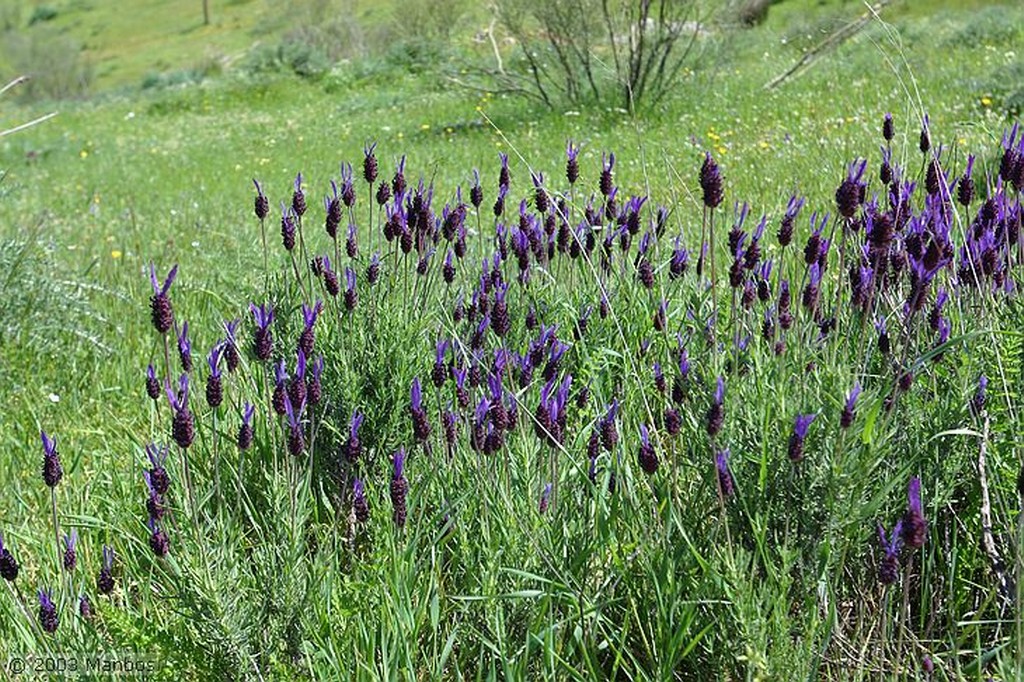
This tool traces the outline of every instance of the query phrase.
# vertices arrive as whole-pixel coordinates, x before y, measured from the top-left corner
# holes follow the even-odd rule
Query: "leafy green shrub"
[[[40,5],[35,8],[32,13],[29,20],[28,25],[32,26],[38,23],[42,23],[50,21],[54,19],[58,16],[58,11],[53,7],[46,5]]]
[[[1008,7],[994,7],[985,7],[970,15],[969,19],[963,24],[953,29],[945,41],[948,46],[955,47],[975,47],[982,45],[1001,47],[1007,47],[1018,43],[1022,35],[1022,25],[1016,21],[1008,21]]]

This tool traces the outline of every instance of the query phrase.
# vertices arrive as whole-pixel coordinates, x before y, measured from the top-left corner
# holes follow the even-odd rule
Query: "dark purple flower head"
[[[367,183],[372,185],[376,180],[378,172],[378,165],[375,153],[377,142],[373,142],[372,144],[364,145],[363,150],[364,155],[363,166],[363,175],[364,179]]]
[[[722,180],[718,165],[709,152],[705,152],[705,157],[699,175],[700,185],[702,189],[704,205],[708,208],[713,209],[720,205],[724,197]]]
[[[10,582],[16,580],[19,570],[19,566],[11,551],[4,545],[2,533],[0,536],[0,577]]]
[[[406,455],[404,447],[400,447],[393,457],[393,469],[390,492],[393,508],[393,520],[400,529],[404,526],[407,514],[406,498],[408,491],[408,483],[404,475],[404,467]]]
[[[191,343],[188,335],[189,325],[186,320],[177,332],[177,343],[180,361],[181,361],[182,370],[186,372],[190,372],[193,366],[191,348]]]
[[[281,230],[282,244],[286,251],[293,251],[296,241],[296,225],[295,221],[296,213],[293,207],[287,207],[282,201],[281,206]]]
[[[848,168],[846,177],[836,191],[835,198],[839,213],[846,219],[853,218],[859,205],[863,202],[866,186],[862,180],[867,164],[867,159],[851,162]]]
[[[888,112],[884,115],[882,129],[883,138],[887,142],[891,142],[894,137],[894,128],[892,114]]]
[[[169,539],[166,533],[152,517],[147,523],[150,532],[149,545],[155,556],[159,558],[166,557],[169,552]]]
[[[48,487],[53,488],[59,483],[63,475],[63,470],[57,449],[55,440],[50,438],[44,430],[40,432],[43,447],[44,457],[42,472],[43,480]]]
[[[818,414],[808,414],[806,415],[797,415],[795,419],[793,433],[796,437],[802,440],[805,439],[810,425],[814,420]]]
[[[574,145],[573,140],[568,140],[566,148],[566,177],[570,185],[575,184],[579,176],[579,169],[578,156],[580,149],[578,145]]]
[[[972,174],[975,156],[969,154],[967,162],[966,169],[958,184],[957,193],[957,201],[965,207],[968,207],[973,200],[975,192],[975,188]]]
[[[317,321],[319,313],[323,311],[323,305],[322,301],[318,299],[312,307],[302,302],[301,308],[304,324],[304,329],[312,329]]]
[[[226,338],[224,344],[224,356],[227,368],[229,372],[234,372],[240,361],[236,337],[238,328],[242,321],[237,318],[223,322],[226,334]]]
[[[550,498],[552,490],[552,483],[547,482],[542,492],[539,503],[539,513],[542,515],[546,513],[550,504]]]
[[[77,529],[72,529],[70,534],[64,534],[64,543],[63,566],[66,571],[74,571],[77,563],[77,556],[76,547],[78,540]]]
[[[219,379],[221,376],[221,371],[219,365],[221,356],[225,352],[226,342],[221,342],[216,344],[211,350],[207,358],[208,366],[210,370],[210,376],[215,377]]]
[[[168,456],[169,450],[166,445],[160,446],[153,443],[146,445],[145,450],[151,467],[148,473],[148,481],[155,492],[159,495],[164,495],[169,488],[170,480],[165,467],[166,460]]]
[[[307,209],[306,205],[305,196],[302,187],[302,175],[300,171],[296,177],[293,184],[293,192],[291,208],[300,219]]]
[[[51,634],[57,630],[59,623],[59,618],[56,606],[52,599],[52,591],[47,589],[41,589],[38,591],[39,609],[39,622],[44,632]]]
[[[368,501],[365,492],[365,487],[363,481],[356,477],[353,482],[353,509],[356,519],[360,523],[365,523],[369,518],[369,514]]]
[[[420,382],[417,376],[412,383],[410,391],[410,399],[409,410],[413,425],[414,437],[419,442],[424,442],[430,436],[431,428],[422,401],[422,391]]]
[[[615,154],[610,152],[607,156],[602,152],[602,169],[599,186],[603,196],[608,197],[612,195],[614,187],[614,181],[613,176],[615,161]]]
[[[971,402],[971,406],[976,415],[980,415],[985,407],[987,396],[987,388],[989,381],[985,373],[979,376],[977,387]]]
[[[113,574],[114,551],[111,547],[104,545],[102,550],[103,562],[97,577],[97,591],[101,594],[108,595],[113,592],[115,585]]]
[[[728,461],[730,456],[730,451],[728,447],[717,452],[715,459],[716,470],[721,494],[726,498],[730,497],[734,492],[734,483],[732,475],[729,469]]]
[[[148,396],[153,400],[157,400],[162,393],[159,380],[158,380],[154,366],[150,363],[147,368],[146,379],[146,391]]]
[[[919,149],[923,154],[928,152],[931,147],[930,132],[930,127],[929,116],[925,114],[922,120],[922,126],[919,141]]]
[[[253,316],[256,327],[254,335],[254,343],[253,348],[255,357],[259,360],[264,361],[270,359],[273,349],[273,343],[271,326],[273,322],[273,309],[268,305],[261,305],[257,307],[254,303],[250,303],[250,310]]]
[[[255,178],[253,180],[257,193],[254,202],[254,212],[257,218],[261,220],[265,219],[269,212],[269,202],[259,182]]]
[[[178,388],[175,393],[168,384],[165,388],[173,412],[172,429],[172,436],[181,449],[187,449],[194,440],[195,433],[193,416],[188,407],[189,380],[187,374],[182,374],[179,378]]]
[[[349,435],[345,443],[343,452],[347,461],[354,462],[360,458],[362,450],[362,445],[359,436],[359,431],[365,419],[365,415],[358,411],[354,411],[350,418],[349,429]]]
[[[840,424],[841,428],[846,429],[852,425],[855,414],[855,408],[857,400],[862,390],[860,383],[858,381],[848,395],[846,399],[843,411],[841,415]]]
[[[165,334],[173,327],[173,312],[168,293],[177,273],[177,265],[173,266],[162,285],[157,279],[155,265],[150,263],[150,276],[153,293],[151,297],[151,319],[155,329],[161,334]]]
[[[903,518],[903,539],[907,546],[914,548],[918,548],[924,545],[927,529],[927,523],[924,516],[921,495],[921,485],[920,478],[915,476],[911,478],[908,488],[908,506]]]
[[[381,260],[379,251],[375,251],[371,256],[369,264],[367,267],[366,274],[367,282],[372,286],[376,284],[379,279],[380,273],[380,266]]]
[[[902,547],[903,521],[898,521],[887,539],[884,527],[879,523],[877,529],[880,545],[884,553],[879,569],[879,581],[884,585],[892,585],[899,577],[899,555]]]
[[[239,428],[236,440],[236,444],[239,449],[243,451],[247,450],[252,444],[254,436],[252,421],[255,407],[250,403],[246,402],[243,406],[242,422]]]
[[[643,471],[649,475],[654,473],[658,470],[659,462],[656,451],[653,444],[650,439],[649,433],[646,425],[640,424],[640,432],[641,444],[638,453],[638,461]]]

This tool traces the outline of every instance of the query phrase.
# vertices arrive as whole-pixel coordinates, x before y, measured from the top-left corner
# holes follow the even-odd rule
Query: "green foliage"
[[[58,10],[52,6],[46,5],[38,5],[33,10],[28,22],[30,27],[38,23],[44,23],[55,19],[58,15]]]

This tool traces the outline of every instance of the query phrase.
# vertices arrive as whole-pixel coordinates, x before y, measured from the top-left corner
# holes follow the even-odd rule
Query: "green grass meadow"
[[[856,35],[771,90],[764,87],[834,30],[866,10],[862,3],[783,0],[754,29],[715,27],[665,100],[630,114],[615,102],[551,109],[511,96],[452,83],[489,58],[490,46],[473,39],[489,18],[466,6],[445,38],[419,35],[393,3],[213,2],[207,27],[198,2],[138,2],[134,12],[97,0],[54,0],[55,17],[28,25],[42,2],[19,8],[18,39],[51,33],[78,45],[94,76],[88,92],[70,99],[0,95],[0,131],[55,110],[56,118],[0,139],[0,532],[22,570],[0,589],[0,664],[84,654],[154,662],[152,679],[1024,680],[1024,522],[1018,493],[1024,384],[1024,313],[1019,292],[960,292],[948,302],[949,340],[938,345],[922,316],[904,326],[900,296],[878,301],[898,350],[890,359],[877,352],[874,320],[844,310],[825,342],[799,305],[810,214],[836,213],[836,189],[854,160],[867,158],[868,198],[878,191],[882,116],[894,118],[893,159],[924,192],[925,165],[917,144],[924,114],[953,183],[972,153],[979,197],[968,211],[954,203],[953,240],[959,245],[1000,166],[1001,141],[1024,107],[1024,6],[1012,3],[895,0]],[[470,449],[473,409],[488,385],[473,391],[453,453],[446,453],[441,415],[455,395],[430,383],[436,341],[459,338],[448,357],[468,361],[474,324],[454,319],[456,297],[469,304],[484,258],[492,257],[499,153],[508,154],[512,182],[504,220],[517,225],[521,198],[533,205],[532,171],[562,192],[567,140],[581,145],[579,184],[565,196],[574,227],[598,184],[603,153],[614,152],[618,197],[647,196],[643,231],[659,204],[670,210],[665,234],[651,247],[657,282],[650,292],[637,283],[631,254],[602,275],[596,252],[592,263],[560,256],[519,285],[514,255],[504,264],[512,326],[504,340],[487,331],[484,372],[500,344],[520,354],[538,334],[523,323],[531,307],[568,347],[557,377],[573,374],[571,397],[588,385],[589,403],[570,406],[564,441],[552,448],[535,435],[533,418],[545,379],[507,382],[520,418],[498,453]],[[449,286],[440,279],[447,243],[439,241],[425,277],[380,237],[384,218],[362,179],[363,147],[374,142],[383,181],[404,154],[408,185],[433,184],[435,215],[480,173],[485,202],[466,216],[468,251]],[[274,303],[276,353],[293,369],[303,303],[326,301],[316,327],[316,354],[324,354],[323,401],[309,411],[304,455],[288,455],[286,421],[269,411],[273,367],[252,357],[250,303]],[[734,202],[750,203],[749,232],[767,215],[762,250],[792,287],[796,323],[780,356],[761,337],[763,305],[739,311],[727,275]],[[167,400],[146,397],[146,366],[165,372],[165,345],[150,321],[150,263],[161,279],[177,264],[171,296],[176,322],[189,321],[194,359],[191,398],[197,436],[186,456],[172,444]],[[348,312],[281,247],[280,211],[301,171],[308,205],[299,255],[329,254],[338,274],[350,264],[357,275],[358,305]],[[355,46],[312,75],[266,65],[291,31],[343,15]],[[878,523],[889,531],[905,511],[910,477],[920,477],[928,532],[923,548],[904,548],[897,582],[880,585]],[[145,446],[170,442],[169,556],[154,557],[146,524]],[[354,165],[359,255],[339,261],[324,228],[324,200],[344,161]],[[704,209],[698,176],[707,150],[724,177],[725,200],[715,214],[716,294],[695,276]],[[211,409],[203,399],[208,354],[232,318],[240,318],[241,368],[224,376],[224,403]],[[666,435],[661,416],[672,402],[653,385],[652,362],[677,377],[677,331],[690,355],[679,436]],[[588,476],[587,440],[614,398],[621,402],[616,448],[600,454],[594,483]],[[392,453],[407,449],[408,520],[398,529],[391,514]],[[53,492],[42,482],[40,429],[56,438],[65,475]],[[431,445],[416,444],[409,416],[410,383],[423,381]],[[808,198],[787,252],[774,236],[792,193]],[[725,427],[709,439],[704,420],[718,376],[725,376]],[[353,411],[365,413],[362,460],[347,465],[341,455]],[[816,413],[799,466],[786,457],[795,415]],[[40,588],[53,588],[61,625],[48,635],[37,624]],[[65,572],[53,522],[80,535],[77,569]],[[651,429],[661,465],[650,477],[637,465],[641,424]],[[241,453],[234,441],[244,401],[256,403],[254,446]],[[829,265],[821,296],[830,306],[849,287],[843,265]],[[690,269],[678,281],[667,276],[675,237],[691,251]],[[713,455],[727,446],[736,494],[723,497]],[[96,592],[104,545],[115,550],[113,594]],[[253,208],[255,177],[268,195],[267,252]],[[371,518],[358,523],[351,503],[353,476],[364,480]],[[856,381],[864,387],[852,428],[839,427],[844,400]],[[371,288],[363,274],[375,249],[384,253],[381,281]],[[981,373],[990,379],[985,413],[969,409]],[[20,54],[0,55],[0,81],[13,79]],[[985,513],[1003,566],[996,570],[985,545]],[[659,300],[668,300],[666,331],[651,328]],[[909,390],[896,391],[903,367],[916,373]],[[714,309],[719,321],[709,343],[704,322]],[[593,309],[586,332],[573,334],[586,307]],[[78,615],[82,594],[92,603],[92,619]],[[606,320],[597,313],[603,290],[611,303]],[[1019,245],[1009,276],[1023,277]],[[171,381],[180,374],[170,333]],[[734,349],[733,334],[752,337],[744,351]],[[547,483],[554,485],[549,508],[539,507]],[[951,269],[935,279],[952,292]]]

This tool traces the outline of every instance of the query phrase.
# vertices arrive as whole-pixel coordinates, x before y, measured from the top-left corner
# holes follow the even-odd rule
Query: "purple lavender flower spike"
[[[899,574],[899,556],[902,546],[903,521],[899,520],[896,524],[887,540],[884,527],[879,523],[878,528],[878,535],[880,544],[883,550],[884,554],[879,570],[879,581],[884,585],[891,585],[897,581]]]
[[[835,199],[839,213],[848,221],[853,218],[859,205],[863,202],[866,186],[862,181],[867,163],[866,158],[852,162],[849,166],[846,177],[836,190]]]
[[[63,557],[63,566],[66,571],[74,571],[77,564],[77,556],[76,547],[78,540],[78,534],[76,529],[72,529],[70,534],[64,534],[64,543],[65,547]]]
[[[39,624],[46,633],[51,634],[55,632],[59,625],[59,618],[56,606],[52,599],[52,590],[44,589],[38,590],[39,610]]]
[[[883,138],[887,142],[891,142],[894,137],[894,128],[892,114],[888,112],[884,115],[882,129]]]
[[[237,435],[236,442],[238,448],[243,451],[247,450],[252,445],[254,434],[252,422],[255,406],[247,402],[243,404],[242,422]]]
[[[853,388],[847,396],[841,416],[840,421],[840,427],[845,430],[851,426],[855,417],[855,406],[862,389],[860,383],[856,382]]]
[[[189,331],[189,323],[185,321],[177,333],[177,344],[182,370],[185,372],[191,372],[193,367],[191,348],[191,344],[188,333]]]
[[[344,452],[346,460],[352,463],[356,462],[360,457],[362,450],[361,443],[359,437],[359,431],[365,419],[365,415],[356,411],[351,415],[349,427],[349,435],[345,445]]]
[[[353,509],[356,519],[360,523],[365,523],[369,518],[369,512],[368,501],[365,492],[365,487],[363,481],[356,477],[353,482]]]
[[[153,365],[149,364],[147,368],[146,379],[146,391],[148,396],[153,400],[158,400],[162,392],[160,384],[157,378],[155,369]]]
[[[291,208],[297,217],[301,218],[307,209],[304,193],[302,187],[303,178],[301,172],[296,175],[293,185],[293,192]]]
[[[706,416],[706,430],[709,436],[714,437],[720,432],[724,422],[724,410],[723,406],[725,389],[723,376],[718,376],[716,382],[716,388],[713,399]]]
[[[221,355],[226,347],[225,342],[221,342],[214,346],[207,358],[207,362],[210,372],[207,378],[206,389],[206,399],[209,406],[215,408],[221,404],[223,397],[223,390],[219,365]]]
[[[973,154],[968,156],[965,172],[958,182],[957,191],[957,201],[966,208],[972,203],[975,193],[975,187],[972,174],[975,157]]]
[[[425,442],[430,435],[431,429],[426,413],[422,403],[422,388],[418,377],[415,377],[412,383],[410,391],[410,401],[409,408],[413,426],[414,437],[419,442]]]
[[[705,152],[705,157],[700,172],[699,177],[700,185],[702,189],[704,206],[710,209],[713,209],[719,206],[724,198],[722,178],[717,164],[709,152]]]
[[[730,451],[728,447],[717,452],[715,459],[716,469],[720,491],[723,498],[728,498],[732,496],[734,492],[734,482],[733,477],[729,469],[728,461],[730,456]]]
[[[368,145],[364,144],[363,151],[364,155],[363,166],[363,176],[368,185],[372,185],[376,180],[378,173],[378,165],[375,153],[376,141]]]
[[[250,310],[253,316],[256,326],[253,343],[253,351],[256,358],[261,361],[269,360],[273,351],[273,342],[271,326],[273,322],[273,309],[268,305],[261,305],[257,307],[254,303],[250,303]]]
[[[150,263],[150,276],[153,293],[151,297],[151,318],[154,328],[161,334],[165,334],[173,327],[173,312],[168,292],[176,277],[178,265],[173,266],[162,285],[157,279],[155,265]]]
[[[356,288],[356,275],[354,271],[351,267],[346,267],[345,271],[346,289],[344,293],[344,303],[346,310],[350,311],[354,310],[358,302],[358,298]]]
[[[314,328],[319,315],[323,308],[323,302],[318,299],[312,307],[304,303],[301,305],[301,309],[304,325],[299,337],[297,346],[307,357],[311,357],[313,353],[315,341],[315,333]]]
[[[404,467],[406,454],[403,446],[393,456],[393,472],[390,487],[390,493],[393,509],[393,521],[400,529],[404,527],[407,516],[407,496],[409,488],[407,480],[404,475]]]
[[[788,451],[789,457],[792,462],[798,462],[802,460],[804,456],[804,442],[810,425],[816,417],[816,414],[808,414],[806,415],[797,415],[795,419],[793,430],[789,440]]]
[[[372,287],[378,282],[380,274],[381,264],[380,254],[379,251],[375,251],[371,256],[369,265],[367,266],[366,275],[367,281]]]
[[[547,482],[542,492],[539,503],[539,512],[542,516],[549,510],[550,498],[552,490],[552,482]]]
[[[908,488],[908,506],[903,518],[903,530],[902,534],[903,540],[908,547],[915,548],[921,548],[926,540],[927,524],[923,512],[921,497],[921,485],[920,478],[915,476],[911,478]]]
[[[287,207],[282,201],[281,206],[281,230],[282,244],[286,251],[293,251],[296,241],[296,227],[295,218],[296,214],[293,208]]]
[[[0,536],[0,577],[9,582],[15,581],[18,575],[20,568],[9,548],[4,545],[2,533]]]
[[[102,550],[103,562],[96,581],[97,585],[97,590],[100,594],[107,595],[111,594],[114,590],[115,584],[113,573],[114,552],[111,547],[104,545]]]
[[[187,374],[182,374],[179,378],[178,388],[176,392],[171,390],[170,386],[165,387],[173,413],[172,426],[172,436],[176,443],[183,449],[187,449],[194,440],[195,433],[193,416],[188,407],[189,380]]]
[[[322,396],[322,378],[324,367],[324,359],[323,355],[319,355],[312,361],[311,370],[306,379],[306,388],[307,402],[311,405],[317,405],[321,402]]]
[[[606,197],[611,196],[614,188],[613,170],[615,163],[615,154],[610,152],[607,156],[602,152],[602,169],[599,186],[602,195]]]
[[[259,182],[254,177],[253,182],[256,188],[257,194],[254,200],[254,212],[257,218],[261,221],[265,219],[269,212],[269,201]]]
[[[659,462],[656,451],[650,439],[649,433],[646,425],[640,424],[640,433],[641,443],[638,452],[638,460],[641,468],[646,474],[650,475],[656,472],[659,466]]]
[[[232,373],[237,369],[240,359],[237,342],[237,331],[241,321],[237,318],[224,322],[224,328],[226,333],[226,337],[224,347],[224,357],[226,364],[227,370]]]
[[[166,557],[169,552],[169,539],[166,533],[152,517],[147,523],[150,532],[149,545],[155,556],[162,558]]]
[[[987,396],[987,389],[989,381],[985,374],[980,374],[976,390],[971,400],[971,407],[975,414],[979,416],[985,408]]]
[[[305,402],[300,403],[297,408],[293,404],[291,397],[289,395],[285,401],[285,408],[287,421],[289,429],[288,446],[289,451],[293,456],[297,456],[301,454],[305,451],[305,440],[302,423],[302,416],[305,409]]]
[[[568,140],[566,147],[566,178],[570,185],[574,185],[578,179],[579,175],[579,170],[578,155],[580,151],[580,147],[574,144],[572,140]]]
[[[63,471],[56,445],[56,441],[48,436],[44,430],[40,432],[42,442],[44,457],[42,470],[42,474],[44,482],[48,487],[53,488],[59,483],[63,475]]]

